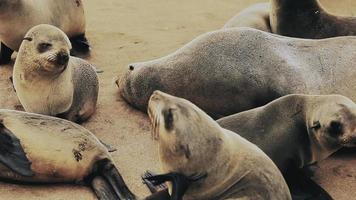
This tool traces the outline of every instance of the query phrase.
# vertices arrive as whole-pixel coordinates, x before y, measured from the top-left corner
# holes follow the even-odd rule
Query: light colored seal
[[[281,96],[294,93],[319,94],[340,94],[356,100],[356,83],[355,79],[356,71],[353,66],[356,61],[356,54],[350,52],[356,52],[356,37],[341,37],[319,40],[308,40],[284,37],[248,28],[220,30],[204,34],[170,55],[151,61],[131,64],[126,72],[117,82],[121,94],[125,100],[135,107],[145,111],[150,96],[154,90],[160,90],[187,99],[215,118],[233,114],[263,105]]]
[[[102,143],[89,131],[80,126],[69,121],[48,116],[17,111],[0,109],[0,179],[8,181],[12,181],[26,183],[59,183],[63,182],[72,183],[87,183],[91,184],[99,199],[135,199],[135,196],[130,192],[115,165],[108,151]],[[107,196],[112,194],[116,196]]]
[[[94,67],[86,61],[69,55],[71,45],[65,33],[56,27],[49,25],[38,25],[29,30],[21,46],[14,66],[13,75],[13,83],[20,101],[26,111],[36,113],[54,116],[59,116],[76,122],[80,122],[86,120],[94,113],[96,106],[98,94],[98,79]]]
[[[50,24],[56,26],[65,32],[71,40],[73,47],[76,51],[85,53],[89,51],[89,47],[88,42],[85,37],[85,27],[86,25],[84,9],[82,0],[67,0],[63,1],[53,0],[0,0],[0,40],[2,44],[2,48],[0,56],[0,62],[4,63],[8,62],[13,51],[17,51],[19,48],[23,38],[29,29],[40,24]]]
[[[273,163],[261,150],[251,143],[234,133],[222,128],[211,118],[200,109],[189,101],[157,91],[151,96],[149,103],[148,112],[153,127],[152,131],[154,138],[158,140],[161,166],[163,173],[176,172],[186,175],[207,173],[205,178],[191,184],[184,197],[184,200],[228,199],[261,200],[271,199],[278,200],[286,200],[291,199],[290,193],[281,173]]]
[[[268,32],[272,32],[270,25],[269,10],[269,3],[258,3],[250,6],[240,12],[232,18],[225,24],[223,28],[249,27]]]
[[[218,120],[219,125],[238,134],[256,145],[264,151],[274,162],[283,174],[290,188],[292,195],[296,193],[295,188],[307,195],[313,198],[309,199],[333,199],[321,188],[306,185],[314,184],[310,181],[302,184],[298,183],[309,179],[309,177],[302,177],[298,171],[302,168],[318,162],[328,157],[335,152],[343,147],[356,147],[356,104],[348,98],[338,95],[289,95],[273,101],[265,106],[232,115]]]

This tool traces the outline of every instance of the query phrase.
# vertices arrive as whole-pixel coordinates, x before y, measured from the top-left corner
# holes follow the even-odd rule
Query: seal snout
[[[56,60],[57,64],[61,65],[62,66],[67,64],[69,60],[69,54],[65,52],[62,52],[62,51],[58,53],[56,57]]]
[[[135,69],[135,66],[132,64],[129,65],[129,70],[132,71]]]

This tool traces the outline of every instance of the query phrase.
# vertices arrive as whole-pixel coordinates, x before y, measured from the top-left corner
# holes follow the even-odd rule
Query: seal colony
[[[247,199],[256,200],[263,199],[286,200],[291,199],[288,188],[279,170],[270,159],[258,148],[254,145],[238,135],[232,132],[222,128],[211,118],[196,106],[189,101],[179,98],[157,91],[152,94],[149,103],[148,112],[152,125],[152,131],[153,137],[159,142],[159,152],[161,167],[163,173],[177,172],[189,176],[193,174],[202,174],[207,173],[206,177],[191,183],[184,196],[184,200],[227,199]]]
[[[224,28],[239,27],[249,27],[286,36],[302,38],[317,39],[327,38],[341,36],[351,36],[356,35],[356,17],[346,17],[333,15],[324,10],[318,0],[270,0],[270,3],[261,3],[250,6],[239,13],[226,23]]]
[[[120,93],[124,99],[134,107],[145,110],[150,96],[154,90],[161,90],[170,94],[184,98],[194,103],[210,115],[216,118],[233,114],[263,105],[281,96],[294,93],[319,94],[329,94],[334,93],[343,95],[355,100],[356,83],[354,79],[356,71],[353,66],[356,61],[356,56],[352,52],[356,52],[356,37],[342,37],[319,40],[312,40],[298,39],[279,36],[249,28],[241,28],[239,29],[228,29],[211,32],[200,36],[170,55],[151,61],[131,64],[126,73],[117,83]]]
[[[86,25],[84,9],[82,0],[68,0],[64,1],[52,0],[30,0],[32,1],[24,0],[0,0],[0,39],[1,43],[0,58],[0,64],[7,63],[10,61],[12,52],[18,50],[23,39],[28,30],[33,27],[40,24],[50,24],[56,26],[65,32],[71,40],[75,53],[87,53],[89,50],[89,45],[85,35],[85,27]]]
[[[111,157],[107,149],[92,133],[78,125],[65,120],[43,115],[0,109],[0,147],[0,178],[3,180],[28,183],[59,183],[61,182],[91,184],[99,199],[105,197],[109,194],[114,194],[117,196],[108,196],[112,199],[135,199],[135,197],[126,186]],[[106,185],[102,185],[103,181]]]
[[[62,30],[50,25],[39,25],[30,29],[21,45],[14,67],[13,74],[13,81],[15,90],[20,101],[26,111],[36,113],[61,117],[71,121],[80,122],[84,121],[90,117],[95,111],[98,95],[99,85],[97,75],[93,66],[84,60],[69,55],[71,44],[68,38]]]

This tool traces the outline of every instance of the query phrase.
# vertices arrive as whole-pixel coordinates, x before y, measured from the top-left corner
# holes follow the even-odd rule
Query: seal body
[[[281,174],[278,169],[273,163],[261,150],[251,143],[234,133],[220,127],[214,120],[193,104],[186,100],[171,96],[161,92],[155,91],[150,99],[148,111],[152,124],[153,135],[158,141],[161,166],[164,173],[173,172],[181,173],[188,176],[198,173],[207,173],[206,178],[192,183],[184,196],[183,200],[196,199],[194,200],[211,199],[280,199],[286,200],[291,199],[288,188]]]
[[[330,94],[334,93],[343,95],[355,100],[356,83],[354,77],[356,72],[353,67],[356,57],[352,52],[356,51],[356,38],[350,36],[319,40],[310,40],[291,38],[279,36],[249,28],[235,28],[215,31],[202,35],[175,52],[162,58],[151,61],[131,64],[126,73],[117,82],[120,92],[124,99],[132,105],[142,110],[146,108],[149,97],[154,90],[160,90],[189,100],[215,118],[233,114],[263,105],[281,96],[294,93],[319,94]]]
[[[37,25],[42,24],[51,24],[61,29],[67,34],[69,38],[73,38],[73,47],[86,46],[85,31],[85,26],[86,26],[84,9],[82,0],[68,0],[64,1],[48,0],[42,1],[44,0],[1,0],[0,5],[0,41],[9,48],[15,51],[19,50],[21,42],[28,30]],[[2,57],[2,59],[8,59],[8,55],[7,57]]]
[[[286,173],[290,167],[299,168],[319,162],[338,150],[343,147],[352,147],[356,145],[356,135],[354,131],[356,128],[356,104],[348,98],[338,95],[288,95],[275,100],[264,106],[225,117],[218,120],[219,125],[240,135],[261,148],[275,163],[282,173]]]
[[[38,25],[30,30],[26,35],[25,39],[22,44],[14,66],[13,77],[14,85],[19,99],[25,110],[29,112],[61,117],[78,122],[86,120],[94,113],[96,105],[98,93],[98,79],[94,67],[86,61],[69,55],[71,45],[66,35],[59,29],[53,26],[47,25]]]
[[[114,180],[118,180],[116,188],[121,187],[117,193],[123,195],[127,192],[130,193],[125,185],[121,177],[113,163],[112,159],[104,145],[90,132],[80,126],[66,120],[42,115],[22,112],[9,110],[0,110],[0,130],[2,139],[1,143],[0,160],[0,179],[28,183],[48,183],[71,182],[79,183],[90,182],[97,176],[103,178],[110,186],[110,181]],[[98,189],[94,183],[93,187]],[[100,190],[98,190],[98,194],[100,197]]]
[[[323,9],[318,0],[303,0],[299,1],[291,0],[271,0],[270,19],[270,23],[273,34],[274,33],[287,36],[305,38],[316,39],[343,36],[349,36],[356,35],[356,17],[348,17],[336,16],[329,13],[324,9]]]
[[[246,27],[254,28],[256,29],[268,32],[272,32],[270,25],[269,8],[269,3],[258,3],[252,5],[245,9],[240,12],[232,18],[225,24],[223,28],[227,28]]]

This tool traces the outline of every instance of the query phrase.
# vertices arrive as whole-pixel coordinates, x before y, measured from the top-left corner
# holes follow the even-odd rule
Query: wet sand
[[[113,79],[122,74],[129,63],[154,59],[166,55],[180,47],[202,33],[221,28],[228,19],[244,8],[251,4],[263,1],[253,0],[184,0],[178,1],[156,0],[85,0],[87,19],[87,36],[92,46],[91,56],[87,59],[105,72],[99,75],[100,81],[100,91],[97,112],[84,126],[94,133],[105,142],[110,144],[118,149],[112,155],[124,178],[132,191],[140,197],[147,195],[148,191],[141,182],[140,175],[147,169],[159,171],[158,157],[155,143],[150,137],[150,126],[147,115],[128,106],[119,96]],[[315,179],[322,184],[332,195],[336,200],[346,200],[353,199],[356,188],[356,159],[351,159],[352,154],[348,155],[344,154],[327,160],[321,164]],[[38,200],[43,199],[59,200],[76,199],[96,199],[88,187],[69,185],[45,185],[29,186],[0,183],[0,199]],[[12,70],[12,65],[0,66],[0,108],[14,109],[18,102],[16,96],[8,79]],[[356,16],[356,0],[321,0],[322,4],[331,12],[339,14]]]

